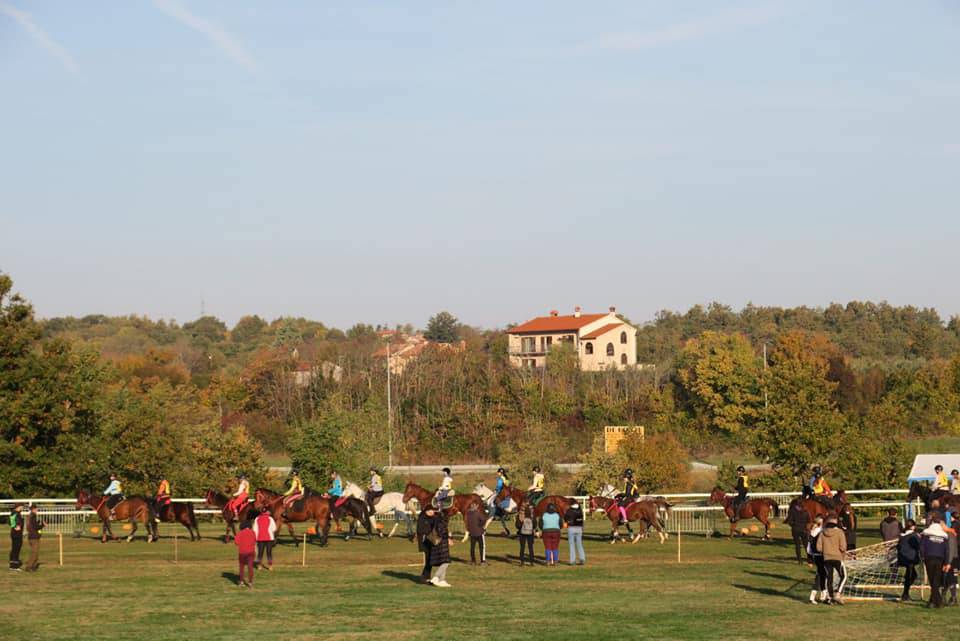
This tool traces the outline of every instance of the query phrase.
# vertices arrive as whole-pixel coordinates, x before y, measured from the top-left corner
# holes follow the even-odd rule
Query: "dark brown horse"
[[[157,505],[154,500],[153,505],[156,515],[160,522],[179,523],[185,527],[190,535],[191,541],[200,540],[201,538],[194,510],[193,503],[172,502],[165,505]]]
[[[237,529],[236,522],[243,522],[252,518],[256,515],[253,507],[253,503],[248,501],[238,512],[238,517],[234,517],[234,512],[226,507],[232,497],[229,497],[215,490],[209,489],[205,495],[205,501],[208,506],[219,508],[226,525],[224,537],[224,543],[228,543],[231,538],[236,536]]]
[[[720,488],[716,486],[709,497],[710,502],[722,505],[725,513],[730,522],[730,537],[734,536],[736,532],[736,524],[741,519],[757,518],[765,527],[763,539],[769,540],[770,517],[771,512],[775,518],[779,516],[779,505],[771,498],[758,498],[749,500],[738,506],[735,510],[733,497],[729,496]]]
[[[566,497],[558,495],[549,495],[539,499],[534,507],[534,515],[536,519],[543,515],[551,503],[555,506],[556,510],[562,515],[569,507],[573,501]],[[496,500],[501,501],[511,498],[518,505],[518,513],[522,513],[524,507],[529,503],[527,492],[516,488],[504,486],[497,495]]]
[[[821,516],[825,519],[831,517],[836,517],[846,511],[852,512],[846,495],[843,490],[838,490],[833,497],[828,497],[827,500],[820,500],[813,498],[808,498],[798,497],[791,501],[791,507],[795,504],[799,503],[809,516],[809,522],[808,529],[812,529],[814,520],[817,516]]]
[[[299,546],[299,542],[292,524],[297,523],[314,523],[314,536],[320,536],[320,546],[327,545],[331,520],[330,501],[316,494],[309,494],[293,502],[288,508],[284,508],[282,495],[265,488],[258,488],[255,493],[255,510],[266,508],[271,514],[280,529],[285,524],[295,544]]]
[[[643,523],[643,530],[632,537],[631,542],[636,543],[646,532],[652,526],[657,532],[660,538],[660,543],[663,544],[668,537],[659,513],[661,502],[653,500],[646,500],[642,501],[635,501],[626,506],[625,510],[627,515],[627,526],[630,531],[630,523],[636,521]],[[613,498],[597,496],[589,496],[589,506],[591,511],[603,510],[612,525],[611,534],[611,543],[615,543],[620,538],[619,529],[621,517],[617,501]],[[662,501],[668,509],[672,505]]]
[[[468,509],[470,505],[476,504],[481,513],[486,513],[486,508],[483,499],[478,494],[473,493],[469,494],[455,494],[451,497],[452,501],[451,507],[443,511],[447,518],[457,514],[466,515]],[[413,482],[408,482],[406,486],[402,499],[404,503],[409,502],[413,498],[417,499],[422,509],[431,503],[434,493]]]
[[[137,529],[137,523],[143,523],[147,528],[147,542],[155,542],[159,538],[155,519],[156,515],[148,499],[134,496],[121,501],[113,508],[113,516],[118,521],[129,521],[132,526],[131,533],[125,538],[128,542],[133,540]],[[102,522],[102,532],[101,541],[105,543],[109,539],[114,539],[111,527],[111,511],[106,504],[109,497],[101,495],[92,494],[84,490],[79,490],[77,496],[75,509],[79,510],[85,507],[92,507]]]

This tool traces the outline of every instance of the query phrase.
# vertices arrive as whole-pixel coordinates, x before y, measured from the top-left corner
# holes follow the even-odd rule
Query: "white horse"
[[[407,538],[413,538],[413,532],[411,515],[416,513],[412,505],[403,503],[403,494],[399,492],[386,492],[378,499],[370,516],[371,520],[376,527],[377,517],[392,518],[396,521],[386,538],[392,537],[402,520],[406,526]],[[344,487],[344,495],[355,497],[365,501],[367,493],[355,483],[347,481]],[[379,536],[383,536],[382,531]]]
[[[516,513],[518,507],[513,499],[509,498],[497,504],[496,499],[496,493],[481,482],[472,491],[484,500],[489,516],[486,527],[494,520],[498,520],[507,536],[510,536],[510,531],[506,524],[508,516]],[[496,517],[498,506],[502,513],[498,519]]]

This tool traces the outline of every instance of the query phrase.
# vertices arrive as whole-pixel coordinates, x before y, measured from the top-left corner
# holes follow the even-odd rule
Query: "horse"
[[[508,517],[517,513],[518,506],[514,500],[510,498],[503,500],[498,500],[496,493],[481,482],[474,489],[474,494],[478,495],[484,500],[489,517],[486,524],[487,527],[491,521],[496,520],[500,523],[506,536],[510,537],[511,533],[507,524]]]
[[[562,515],[569,508],[573,501],[565,496],[557,495],[549,495],[541,498],[534,506],[534,517],[538,518],[544,514],[551,503],[555,506],[556,510]],[[510,498],[518,505],[518,511],[522,511],[525,506],[529,503],[527,492],[516,488],[505,486],[497,495],[497,500],[502,501]]]
[[[292,523],[314,522],[314,535],[320,535],[320,546],[327,546],[330,525],[331,507],[330,501],[323,497],[314,493],[308,493],[302,498],[295,501],[285,509],[283,503],[283,496],[266,488],[258,488],[255,493],[254,509],[267,509],[277,524],[278,529],[285,525],[298,548],[299,542]]]
[[[660,504],[655,500],[633,501],[625,507],[628,531],[633,532],[629,525],[633,521],[641,521],[644,525],[643,531],[633,536],[631,542],[636,543],[651,526],[657,531],[662,545],[668,536],[664,528],[663,522],[660,517]],[[599,496],[589,496],[589,506],[591,511],[603,511],[612,524],[611,535],[611,544],[620,539],[619,528],[621,518],[618,503],[615,499]],[[668,508],[673,506],[667,503]]]
[[[412,508],[409,504],[403,501],[403,494],[399,492],[386,492],[377,499],[370,513],[371,521],[381,537],[383,537],[381,528],[377,523],[377,517],[393,517],[394,521],[403,520],[406,527],[407,537],[411,539],[414,535],[411,517]],[[353,497],[366,502],[366,491],[354,482],[347,481],[344,486],[343,495]],[[396,522],[386,538],[392,537],[400,523]]]
[[[248,501],[238,512],[238,517],[234,516],[233,510],[226,507],[232,498],[210,488],[205,494],[205,504],[211,507],[215,507],[221,509],[221,514],[226,524],[223,542],[228,543],[231,537],[235,537],[237,532],[236,525],[238,521],[241,523],[254,517],[255,513],[253,510],[254,504]]]
[[[135,496],[120,501],[113,509],[113,515],[118,521],[127,520],[132,524],[131,532],[126,538],[127,542],[133,541],[137,529],[137,522],[143,523],[147,528],[147,542],[156,542],[159,538],[155,519],[156,515],[149,500],[143,497]],[[101,542],[105,544],[109,538],[114,538],[110,524],[111,520],[111,510],[106,506],[107,496],[93,494],[81,489],[77,495],[75,509],[79,510],[87,506],[92,507],[102,521],[102,531]]]
[[[338,500],[311,492],[307,492],[304,498],[296,501],[287,509],[284,517],[283,496],[266,488],[258,488],[255,493],[255,505],[269,507],[279,525],[278,515],[286,522],[292,536],[293,531],[290,521],[300,522],[311,519],[310,515],[316,512],[318,506],[300,513],[295,510],[300,500],[305,501],[311,498],[316,498],[328,502],[328,516],[322,541],[325,546],[329,529],[329,518],[337,521],[346,516],[351,517],[352,521],[350,529],[343,539],[348,540],[356,533],[356,522],[362,523],[367,531],[367,539],[371,538],[374,529],[370,520],[369,512],[365,502],[353,497],[341,497],[342,505],[336,506]],[[320,532],[319,522],[317,532]]]
[[[448,519],[457,514],[461,514],[465,520],[468,509],[472,505],[477,505],[483,514],[487,513],[483,498],[476,494],[455,494],[447,498],[451,501],[451,506],[442,510]],[[402,498],[403,502],[407,503],[413,499],[417,500],[421,510],[430,505],[435,493],[413,482],[407,482]],[[464,542],[468,539],[468,534],[466,531],[463,537]]]
[[[906,502],[911,503],[918,499],[922,501],[926,511],[930,511],[933,501],[938,501],[941,510],[960,509],[960,495],[955,495],[943,490],[933,491],[925,484],[920,482],[914,481],[909,485],[909,491]]]
[[[730,521],[730,538],[735,535],[737,522],[741,519],[757,518],[765,527],[763,539],[767,541],[771,538],[769,534],[770,524],[769,516],[772,511],[774,517],[779,517],[779,505],[771,498],[757,498],[746,501],[735,510],[734,506],[733,497],[728,496],[721,488],[717,487],[711,492],[709,500],[712,503],[721,504],[727,517]]]
[[[790,504],[790,508],[799,503],[809,516],[809,522],[808,529],[812,529],[814,520],[818,516],[825,518],[838,516],[845,508],[849,509],[849,503],[844,490],[838,490],[833,497],[829,497],[833,507],[830,507],[826,502],[813,498],[798,497],[792,500]]]
[[[165,505],[157,506],[155,499],[152,503],[157,518],[162,522],[177,523],[182,524],[188,531],[191,541],[201,540],[201,537],[192,503],[171,502]]]

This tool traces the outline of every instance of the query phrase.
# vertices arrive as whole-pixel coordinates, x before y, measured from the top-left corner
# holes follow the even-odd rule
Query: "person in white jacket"
[[[268,565],[266,566],[268,570],[272,570],[272,550],[275,540],[277,525],[268,508],[264,507],[254,521],[252,529],[256,537],[257,547],[256,567],[264,567],[262,563],[264,553],[266,553]]]
[[[817,551],[817,542],[823,528],[823,516],[817,516],[814,520],[813,526],[809,534],[807,549],[807,553],[813,560],[816,570],[813,587],[810,594],[810,603],[815,604],[826,599],[826,570],[823,553]]]

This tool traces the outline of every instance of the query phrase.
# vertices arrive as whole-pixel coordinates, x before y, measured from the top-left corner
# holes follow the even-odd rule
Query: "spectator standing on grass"
[[[562,517],[567,525],[567,532],[569,551],[569,565],[580,564],[585,564],[586,559],[582,541],[583,541],[583,527],[584,519],[583,512],[578,502],[574,499]]]
[[[15,571],[21,571],[22,563],[20,559],[20,554],[22,547],[25,524],[22,512],[23,505],[17,502],[14,506],[9,516],[9,522],[11,542],[11,548],[9,556],[9,569]]]
[[[958,537],[956,529],[948,528],[944,528],[948,535],[948,547],[947,564],[944,568],[943,589],[945,595],[950,594],[946,605],[957,605],[957,568],[960,561],[958,551]],[[949,513],[954,523],[957,523],[960,516],[955,512]]]
[[[532,505],[526,504],[522,512],[517,515],[516,523],[518,532],[518,538],[520,550],[520,564],[522,568],[525,564],[525,545],[528,554],[527,558],[531,567],[535,564],[534,547],[534,541],[535,523],[533,509]]]
[[[479,547],[480,565],[486,565],[485,546],[485,530],[486,516],[479,510],[479,506],[475,503],[471,503],[466,516],[466,525],[470,540],[470,550],[471,564],[476,566],[477,560],[475,550],[478,545]]]
[[[446,574],[450,564],[450,542],[447,519],[443,512],[438,510],[433,519],[433,544],[430,551],[430,563],[434,570],[434,576],[429,580],[431,584],[437,587],[448,588],[452,586],[446,581]]]
[[[559,543],[561,532],[561,515],[557,512],[555,504],[549,503],[546,510],[540,519],[540,526],[545,552],[546,561],[548,566],[556,566],[559,554]]]
[[[881,537],[883,542],[894,541],[898,541],[902,533],[902,528],[898,518],[896,509],[890,508],[885,518],[881,520],[880,527],[880,531]]]
[[[921,537],[920,552],[926,572],[931,594],[927,606],[929,608],[943,608],[941,589],[944,571],[948,569],[949,536],[942,526],[942,519],[939,513],[932,513],[930,525],[924,529]]]
[[[905,569],[904,586],[901,601],[910,601],[910,590],[917,577],[916,567],[920,561],[920,538],[916,531],[916,522],[912,519],[908,519],[905,524],[905,529],[899,536],[897,547],[897,564]]]
[[[816,570],[813,586],[810,596],[810,603],[816,604],[820,601],[824,600],[826,596],[826,570],[824,565],[822,552],[818,550],[818,543],[823,527],[823,516],[817,516],[814,520],[814,524],[809,534],[808,547],[807,545],[808,553],[812,559]]]
[[[823,555],[823,561],[826,571],[826,584],[828,592],[828,598],[825,604],[843,604],[840,597],[846,578],[843,563],[843,556],[847,549],[847,540],[846,533],[839,526],[838,520],[832,517],[827,520],[823,530],[818,538],[817,548]],[[835,573],[839,578],[839,586],[835,589],[834,580]]]
[[[807,564],[812,566],[812,558],[808,552],[807,547],[809,541],[810,517],[808,512],[803,506],[801,501],[794,501],[791,505],[785,522],[791,526],[791,533],[795,548],[795,555],[798,563],[803,563],[805,558]]]
[[[254,558],[256,550],[256,536],[251,526],[250,521],[246,521],[241,524],[239,532],[233,540],[238,549],[238,555],[239,575],[237,585],[243,587],[252,587],[254,580]],[[244,576],[245,568],[249,579],[245,581]]]
[[[30,549],[30,555],[26,570],[32,572],[37,570],[39,566],[39,555],[41,536],[41,531],[45,526],[45,522],[39,517],[36,504],[32,504],[29,509],[29,515],[27,519],[27,536]]]
[[[435,538],[433,534],[436,511],[432,504],[427,504],[418,516],[416,531],[419,549],[424,555],[424,565],[419,582],[422,584],[429,584],[431,577],[431,552]]]
[[[266,570],[272,570],[272,551],[275,541],[275,537],[277,526],[275,521],[267,508],[263,507],[253,523],[253,530],[256,540],[257,553],[256,564],[257,567],[263,568],[263,558],[265,552],[267,559]]]

